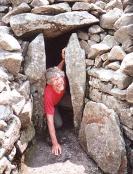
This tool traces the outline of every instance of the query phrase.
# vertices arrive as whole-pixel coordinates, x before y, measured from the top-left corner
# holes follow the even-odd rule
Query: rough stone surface
[[[14,10],[9,11],[2,19],[3,22],[7,24],[11,21],[10,20],[11,16],[12,16],[22,13],[26,13],[31,11],[31,9],[29,5],[25,3],[23,3],[21,4],[13,9]]]
[[[118,173],[121,169],[122,173],[126,173],[127,168],[126,163],[125,145],[122,136],[122,134],[119,127],[118,119],[116,113],[112,110],[108,109],[104,104],[92,102],[88,102],[85,107],[79,136],[81,141],[81,146],[82,144],[84,148],[87,148],[87,153],[96,161],[98,165],[104,172],[109,173]],[[124,163],[123,167],[121,165]]]
[[[124,60],[123,60],[121,65],[120,68],[123,72],[130,76],[133,76],[133,53],[129,53],[131,54],[127,54],[124,58]]]
[[[44,39],[42,34],[39,34],[29,45],[26,59],[25,68],[25,73],[29,78],[32,81],[36,81],[41,79],[44,78],[44,74],[46,70],[46,63],[45,46]]]
[[[109,60],[123,60],[126,55],[126,54],[123,49],[119,46],[114,46],[111,50],[109,54]]]
[[[20,36],[29,32],[34,32],[37,30],[41,31],[43,30],[44,35],[47,36],[55,37],[56,36],[77,28],[81,27],[95,23],[99,21],[97,18],[90,14],[86,12],[67,12],[65,13],[64,13],[53,16],[32,14],[29,13],[25,14],[20,14],[12,17],[10,21],[10,24],[14,32],[17,36]],[[51,34],[52,32],[52,36]]]
[[[133,103],[133,82],[131,85],[129,85],[128,89],[127,87],[126,99],[129,103]]]
[[[47,0],[33,0],[31,3],[32,8],[33,7],[37,7],[45,5],[48,5],[49,3],[49,1]]]
[[[37,14],[54,14],[52,15],[66,12],[70,12],[71,10],[70,5],[69,7],[68,3],[60,3],[58,4],[50,5],[46,5],[33,8],[31,12]]]
[[[114,25],[118,18],[119,19],[120,18],[122,14],[122,10],[121,10],[117,8],[113,8],[115,9],[111,10],[105,14],[102,15],[100,21],[100,25],[102,28],[109,29],[114,29]]]
[[[79,44],[79,42],[76,34],[75,33],[71,35],[69,42],[66,49],[65,59],[66,63],[66,71],[70,86],[70,90],[72,103],[73,107],[74,115],[74,123],[76,128],[79,128],[81,120],[83,107],[84,102],[85,90],[86,77],[85,66],[85,54],[84,50],[82,50]],[[77,73],[78,75],[78,76],[76,75]],[[74,64],[74,69],[73,67]]]
[[[3,49],[9,51],[14,51],[22,49],[21,48],[19,42],[12,36],[8,34],[0,32],[0,49]]]
[[[23,59],[22,54],[18,52],[19,53],[2,51],[0,53],[0,65],[4,66],[10,73],[15,74],[16,74],[20,71],[21,63]],[[12,68],[13,67],[15,68]]]

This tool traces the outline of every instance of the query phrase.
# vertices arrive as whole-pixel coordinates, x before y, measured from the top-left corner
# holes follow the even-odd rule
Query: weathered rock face
[[[13,30],[17,36],[20,36],[29,32],[35,32],[36,30],[43,31],[44,35],[48,37],[54,37],[58,35],[62,34],[65,32],[72,31],[70,30],[74,29],[88,25],[95,23],[99,21],[97,18],[90,14],[86,12],[68,12],[64,13],[53,16],[43,15],[45,16],[33,14],[28,13],[26,14],[20,14],[12,17],[10,21],[10,24]]]
[[[66,67],[66,72],[69,80],[71,96],[72,103],[73,107],[74,115],[74,123],[76,128],[79,128],[81,120],[82,115],[85,92],[86,75],[85,68],[85,55],[84,50],[81,49],[76,33],[73,33],[70,38],[69,42],[67,46],[65,55]]]
[[[106,173],[119,173],[120,169],[122,173],[126,173],[126,153],[124,141],[122,137],[122,134],[119,127],[118,117],[113,110],[108,109],[106,106],[100,103],[90,102],[88,102],[85,107],[79,136],[80,138],[81,143],[89,155],[95,160],[102,170]]]
[[[12,165],[17,151],[23,154],[35,133],[34,126],[37,133],[41,134],[45,128],[43,113],[43,95],[45,83],[44,74],[46,70],[46,50],[44,40],[51,39],[66,33],[72,34],[66,47],[65,61],[66,67],[66,73],[68,78],[74,114],[74,124],[75,128],[80,129],[80,141],[83,147],[105,173],[121,174],[126,173],[126,164],[125,147],[123,137],[126,141],[126,147],[128,154],[128,164],[129,168],[127,173],[132,173],[133,169],[132,161],[133,147],[132,149],[133,133],[133,95],[133,69],[132,65],[133,39],[133,24],[132,20],[133,16],[133,4],[132,0],[106,0],[102,1],[90,0],[79,0],[79,3],[75,0],[23,0],[0,0],[0,94],[0,142],[2,145],[0,149],[0,172],[15,173],[15,166]],[[84,110],[84,105],[88,100],[94,101],[97,103],[89,102],[87,103]],[[124,135],[121,134],[119,126],[123,129]],[[61,50],[64,46],[58,43]],[[87,73],[87,81],[86,78],[86,71]],[[118,122],[119,117],[120,125]],[[32,119],[34,123],[33,127]]]

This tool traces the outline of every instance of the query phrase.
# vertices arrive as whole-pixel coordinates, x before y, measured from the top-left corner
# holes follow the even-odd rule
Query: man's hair
[[[49,68],[46,70],[46,74],[45,75],[47,84],[50,84],[51,83],[51,79],[54,77],[64,77],[65,75],[63,71],[61,70],[56,66],[55,67]]]

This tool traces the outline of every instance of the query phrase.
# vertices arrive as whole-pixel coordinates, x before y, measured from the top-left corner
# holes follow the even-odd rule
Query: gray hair
[[[47,84],[50,84],[51,82],[51,78],[56,77],[64,77],[65,75],[63,71],[61,70],[56,66],[55,67],[49,68],[46,70],[46,75],[45,73],[46,77]]]

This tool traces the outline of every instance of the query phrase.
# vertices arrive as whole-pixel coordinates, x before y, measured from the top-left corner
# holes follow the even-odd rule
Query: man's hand
[[[52,149],[52,153],[57,156],[61,154],[62,152],[62,150],[60,144],[56,143],[58,144],[53,144]]]

